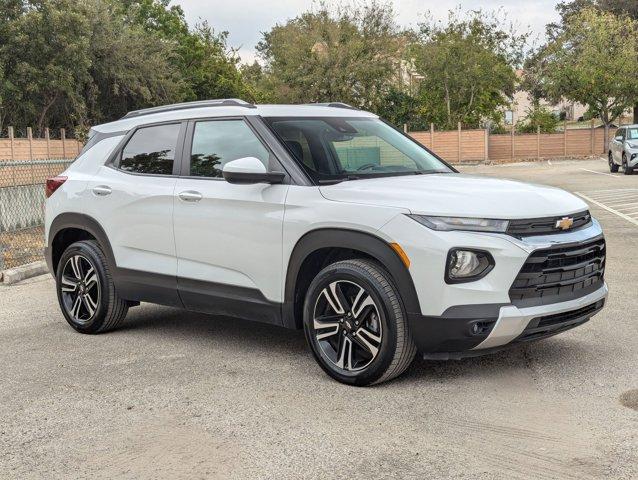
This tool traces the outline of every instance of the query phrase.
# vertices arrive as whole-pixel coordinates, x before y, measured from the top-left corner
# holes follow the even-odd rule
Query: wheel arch
[[[115,261],[112,249],[106,233],[100,224],[90,216],[83,214],[69,212],[60,214],[53,220],[49,229],[48,244],[45,249],[45,257],[50,271],[54,275],[60,258],[64,250],[70,244],[78,240],[93,239],[99,243],[105,255],[110,267],[115,267]]]
[[[298,240],[290,256],[286,273],[282,318],[285,327],[298,329],[302,327],[302,313],[305,290],[316,274],[327,264],[347,258],[369,258],[380,263],[390,275],[398,290],[399,294],[408,313],[420,313],[420,308],[416,291],[410,273],[399,256],[386,241],[370,233],[354,230],[331,228],[323,228],[308,232]]]

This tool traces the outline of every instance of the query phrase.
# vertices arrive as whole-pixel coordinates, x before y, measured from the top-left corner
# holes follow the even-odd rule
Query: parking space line
[[[638,206],[638,202],[632,202],[628,203],[624,203],[612,204],[607,205],[612,208],[616,208],[620,209],[618,210],[623,210],[629,208],[634,208],[637,204]],[[617,207],[621,207],[623,208],[619,208]]]
[[[638,197],[638,191],[631,191],[633,192],[628,192],[624,193],[616,194],[592,195],[592,197],[593,197],[600,200],[610,200],[628,198],[634,197]]]
[[[638,220],[624,213],[614,209],[580,192],[575,192],[575,194],[579,196],[585,200],[594,204],[605,210],[622,218],[628,221],[633,224],[638,226]]]
[[[609,176],[615,178],[620,178],[616,175],[612,175],[614,174],[604,172],[600,172],[583,168],[580,168],[580,170],[596,174]]]

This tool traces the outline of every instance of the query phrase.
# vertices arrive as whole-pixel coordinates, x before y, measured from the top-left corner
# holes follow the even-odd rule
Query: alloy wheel
[[[323,354],[336,368],[349,372],[355,372],[365,369],[378,356],[382,341],[382,325],[379,313],[379,309],[372,297],[362,286],[352,281],[340,280],[331,283],[321,291],[315,304],[313,315],[313,335]]]
[[[63,268],[60,287],[64,306],[68,314],[72,317],[74,321],[80,324],[85,324],[92,319],[100,303],[100,282],[95,268],[91,262],[83,255],[74,255],[67,260]]]

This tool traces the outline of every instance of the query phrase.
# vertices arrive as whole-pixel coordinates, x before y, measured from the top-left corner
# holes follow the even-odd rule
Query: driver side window
[[[255,157],[263,162],[267,170],[269,165],[269,152],[246,123],[242,120],[212,120],[210,121],[199,121],[195,125],[192,143],[190,162],[190,176],[218,178],[222,177],[222,170],[224,163],[246,157]]]

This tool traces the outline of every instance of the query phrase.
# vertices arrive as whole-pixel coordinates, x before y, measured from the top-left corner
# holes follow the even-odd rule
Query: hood
[[[509,219],[538,218],[574,213],[588,209],[587,203],[572,194],[557,188],[531,184],[515,181],[460,174],[430,174],[428,175],[402,176],[345,181],[337,184],[319,187],[322,195],[329,200],[408,209],[412,213],[445,216]]]

